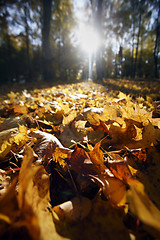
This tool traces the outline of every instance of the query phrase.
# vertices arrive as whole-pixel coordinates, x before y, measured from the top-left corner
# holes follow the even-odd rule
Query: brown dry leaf
[[[87,119],[90,124],[95,126],[99,126],[100,124],[100,117],[97,113],[93,112],[91,112],[87,114]]]
[[[144,148],[149,147],[154,144],[157,144],[157,141],[160,141],[160,129],[155,128],[150,122],[149,122],[147,126],[144,127],[143,134],[142,143]]]
[[[12,90],[11,92],[7,94],[10,99],[12,100],[16,98],[17,98],[17,94],[19,93],[14,93]]]
[[[105,134],[109,135],[109,129],[106,123],[100,120],[100,125],[103,129],[105,133]]]
[[[98,185],[102,190],[107,200],[108,199],[112,205],[119,206],[123,206],[126,202],[126,185],[120,180],[114,177],[112,177],[107,174],[100,175],[96,176],[92,176],[92,175],[89,177],[93,178]]]
[[[48,121],[49,122],[53,124],[54,125],[58,125],[62,123],[63,117],[63,111],[61,110],[52,111],[52,110],[50,111],[46,109],[43,106],[42,108],[38,108],[35,112],[39,117],[39,119]]]
[[[63,159],[67,159],[67,157],[69,157],[73,151],[73,150],[68,149],[56,148],[53,154],[53,161],[57,162],[61,165],[59,166],[65,167],[66,165],[66,161]]]
[[[14,142],[15,144],[23,146],[27,141],[28,139],[27,132],[27,128],[23,125],[19,125],[19,133],[18,134],[14,136]]]
[[[126,105],[120,108],[119,109],[119,110],[121,113],[123,117],[123,118],[127,119],[131,119],[132,120],[140,123],[144,126],[148,124],[148,119],[149,121],[152,117],[152,113],[147,111],[143,108],[142,108],[137,104],[136,104],[131,101],[127,100],[127,101]]]
[[[100,149],[101,142],[100,142],[96,144],[92,151],[88,152],[87,153],[84,149],[76,147],[72,153],[71,152],[71,156],[69,159],[71,166],[76,172],[83,174],[100,174],[104,172],[106,168],[104,164],[103,156],[103,152]]]
[[[89,213],[91,210],[91,200],[90,200],[87,198],[83,197],[79,196],[81,197],[76,197],[69,201],[63,203],[59,205],[54,207],[53,210],[58,216],[58,217],[60,221],[72,221],[70,222],[77,221],[75,222],[83,220]]]
[[[148,120],[152,119],[152,113],[147,111],[146,110],[141,108],[137,105],[135,105],[135,110],[132,115],[131,118],[132,119],[138,122],[139,122],[143,123],[143,127],[144,126],[148,125]]]
[[[136,136],[134,137],[134,141],[138,141],[137,142],[141,140],[142,140],[142,135],[143,129],[138,127],[135,125],[134,126],[134,127],[136,131]]]
[[[58,239],[56,240],[66,239],[65,237],[61,236],[57,233],[51,212],[50,213],[49,208],[51,208],[50,203],[50,187],[49,176],[46,172],[44,168],[41,166],[36,173],[33,178],[33,185],[32,194],[33,200],[32,207],[34,210],[38,219],[38,223],[40,230],[40,239],[45,240],[49,240],[47,239],[53,240]]]
[[[103,156],[103,152],[100,149],[101,142],[100,142],[95,145],[94,149],[90,152],[86,152],[86,151],[82,149],[77,147],[71,155],[71,157],[69,160],[70,163],[72,168],[73,169],[78,173],[86,175],[88,175],[101,187],[103,192],[106,197],[106,198],[110,199],[111,203],[117,205],[117,204],[121,204],[125,202],[125,198],[126,188],[125,184],[118,179],[111,177],[107,174],[105,174],[106,167],[104,164]],[[130,173],[129,169],[127,169],[129,172]],[[124,170],[124,165],[123,168]]]
[[[11,117],[4,119],[2,123],[0,123],[0,132],[2,131],[11,129],[16,128],[20,125],[25,125],[25,121],[19,117],[15,117],[11,116]]]
[[[4,141],[1,146],[0,153],[0,159],[2,162],[5,157],[10,151],[12,146],[13,141],[12,137],[10,140],[9,138],[9,141],[4,140]]]
[[[88,142],[94,145],[102,140],[105,136],[105,134],[104,129],[98,130],[100,129],[95,130],[91,129],[88,129],[86,132],[86,137]]]
[[[2,159],[8,154],[12,147],[12,145],[14,141],[14,136],[16,136],[18,131],[17,130],[19,129],[15,128],[13,129],[5,130],[1,132],[0,133],[0,159],[4,160]]]
[[[34,159],[34,154],[32,149],[26,145],[25,148],[25,155],[24,155],[21,167],[19,174],[19,180],[18,197],[19,204],[20,210],[24,205],[24,203],[25,199],[27,202],[27,203],[31,204],[32,199],[29,195],[28,193],[29,193],[28,188],[30,188],[30,183],[32,180],[33,175],[34,175],[37,170],[37,168],[34,169],[34,172],[32,168],[32,163]],[[27,199],[26,200],[25,198],[26,191],[27,193],[28,191],[27,195]]]
[[[1,132],[0,133],[0,157],[3,161],[3,159],[10,151],[10,150],[14,148],[13,144],[17,144],[15,145],[19,147],[19,148],[23,146],[27,141],[28,139],[27,132],[27,128],[24,126],[19,125],[19,132],[17,128],[5,130]]]
[[[81,130],[85,129],[85,126],[87,122],[86,120],[78,120],[76,121],[75,122],[75,127],[77,130]]]
[[[63,129],[62,133],[61,134],[60,132],[59,139],[61,142],[65,147],[69,147],[73,144],[72,141],[78,142],[81,138],[81,137],[80,135],[78,139],[77,137],[77,133],[76,135],[75,129],[74,131],[70,126],[65,126]]]
[[[14,106],[14,111],[15,113],[26,114],[28,113],[28,110],[26,106],[24,105],[23,105],[18,104]]]
[[[9,186],[11,178],[9,177],[11,176],[7,176],[6,172],[4,170],[0,169],[0,198],[5,194]]]
[[[118,110],[115,106],[108,103],[105,104],[107,105],[102,113],[101,112],[100,119],[102,121],[107,121],[109,120],[116,121],[116,120],[118,116],[119,115]]]
[[[77,112],[74,110],[72,110],[72,112],[71,110],[67,116],[63,116],[63,120],[62,123],[63,125],[67,125],[73,121],[76,117],[77,116]]]
[[[105,238],[112,240],[118,239],[119,240],[126,240],[130,239],[128,230],[125,227],[122,220],[123,218],[124,213],[124,209],[122,208],[116,208],[112,206],[109,202],[103,201],[99,199],[94,199],[93,204],[92,210],[89,217],[88,222],[84,222],[84,227],[86,223],[87,225],[87,231],[86,235],[87,237],[83,239],[95,239],[95,236],[97,236],[97,239],[107,239]]]
[[[37,142],[35,146],[35,151],[38,156],[39,161],[40,160],[43,160],[45,158],[46,161],[51,158],[53,153],[56,148],[56,147],[63,148],[64,148],[60,141],[53,135],[45,132],[43,132],[39,130],[35,130],[30,132],[30,136],[36,138],[37,140]]]
[[[38,223],[38,219],[34,211],[32,206],[34,197],[33,192],[33,177],[38,170],[38,167],[32,168],[32,164],[34,157],[33,150],[29,147],[26,144],[25,150],[25,154],[22,163],[19,175],[19,179],[18,196],[18,202],[19,208],[24,219],[26,225],[28,229],[31,236],[35,239],[39,238],[40,231]]]
[[[127,196],[129,204],[129,208],[132,213],[136,216],[144,223],[149,226],[158,231],[157,234],[159,235],[155,237],[160,237],[160,212],[156,207],[151,201],[148,197],[144,191],[137,189],[133,184],[132,186],[131,184],[130,189],[127,194]]]
[[[101,142],[100,142],[98,143],[97,143],[92,151],[88,153],[90,157],[91,161],[94,165],[96,169],[97,174],[100,174],[104,172],[106,168],[104,164],[104,155],[100,148],[101,144]]]
[[[8,221],[3,221],[9,224],[13,223],[16,219],[16,218],[19,214],[18,202],[17,201],[16,193],[15,189],[17,184],[17,180],[16,178],[8,188],[6,192],[0,199],[0,212],[1,216],[6,216],[6,219],[8,219]],[[0,228],[0,235],[5,230],[3,225],[1,225],[3,220],[6,220],[1,218],[3,217],[0,217],[0,223],[1,221]],[[5,228],[8,227],[6,224]]]
[[[106,181],[110,184],[108,185],[105,184],[103,188],[102,187],[103,192],[107,199],[108,198],[110,200],[111,204],[119,206],[124,206],[124,205],[126,202],[126,186],[123,182],[118,179],[111,177],[106,177],[105,181]]]
[[[149,148],[150,146],[157,145],[160,140],[160,129],[153,125],[152,124],[151,122],[148,122],[148,125],[144,126],[142,132],[142,140],[133,142],[131,142],[125,145],[129,148]]]
[[[88,216],[82,221],[80,221],[74,224],[67,224],[59,227],[59,231],[61,235],[69,236],[67,237],[70,239],[85,239],[89,240],[98,239],[107,239],[105,238],[112,240],[118,239],[119,240],[130,240],[129,232],[128,231],[125,227],[123,223],[123,218],[124,212],[123,208],[116,208],[110,205],[110,203],[102,200],[98,198],[97,198],[92,201],[92,208]]]
[[[111,139],[104,139],[103,144],[111,146],[109,145],[111,145],[118,149],[123,148],[126,146],[128,146],[128,144],[136,142],[134,140],[134,139],[136,136],[136,130],[133,124],[129,124],[124,128],[123,128],[116,123],[113,124],[112,123],[109,129],[109,135]]]
[[[128,152],[129,160],[131,159],[129,158],[134,158],[135,161],[141,164],[142,163],[144,163],[146,161],[147,157],[146,149],[142,148],[138,148],[140,149],[133,149],[129,150],[128,148]]]
[[[107,166],[114,175],[117,178],[121,180],[123,180],[127,183],[128,183],[128,179],[132,177],[132,175],[127,163],[127,159],[125,157],[124,160],[108,160],[107,165]]]
[[[16,186],[17,182],[16,179],[15,179],[6,193],[2,198],[0,201],[0,220],[1,222],[0,226],[1,232],[0,230],[0,235],[2,239],[13,239],[17,236],[24,239],[25,236],[27,240],[28,239],[39,239],[39,228],[37,218],[33,211],[32,207],[28,204],[25,198],[25,196],[23,196],[23,206],[19,207],[19,202],[17,196]]]
[[[17,179],[15,179],[12,183],[5,195],[0,199],[0,238],[3,239],[13,239],[17,238],[17,236],[21,239],[37,239],[35,238],[31,238],[31,236],[28,231],[26,225],[26,220],[23,215],[22,216],[18,205],[18,204],[16,188],[17,183]],[[30,221],[32,222],[31,219],[30,217]]]
[[[32,163],[34,156],[33,151],[30,147],[26,147],[26,152],[23,160],[22,165],[19,176],[19,188],[18,195],[19,205],[22,213],[27,222],[26,225],[33,239],[41,239],[45,240],[50,239],[65,239],[58,235],[55,228],[51,213],[48,209],[50,200],[49,193],[49,177],[45,170],[42,166],[40,167],[32,167]]]
[[[155,205],[160,209],[160,200],[159,202],[160,196],[159,186],[160,178],[159,174],[160,172],[159,155],[159,151],[158,147],[151,147],[147,149],[146,150],[147,157],[146,162],[138,164],[137,169],[136,175],[139,180],[140,181],[144,184],[146,193]],[[132,162],[136,160],[134,157]]]
[[[96,167],[92,162],[90,158],[90,157],[89,153],[84,150],[85,149],[79,148],[76,146],[76,147],[71,155],[71,158],[70,156],[69,161],[71,165],[72,169],[78,173],[83,174],[95,174],[96,172]]]

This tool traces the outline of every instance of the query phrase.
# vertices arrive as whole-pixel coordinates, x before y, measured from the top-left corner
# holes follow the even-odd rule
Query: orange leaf
[[[28,111],[27,107],[23,105],[24,106],[22,106],[18,104],[19,105],[15,105],[14,108],[14,112],[16,113],[27,114],[28,112]]]
[[[70,159],[69,160],[70,163],[73,170],[74,170],[78,173],[83,174],[96,174],[96,169],[90,158],[89,153],[87,153],[84,149],[80,148],[79,149],[76,145],[76,147],[71,155]]]
[[[128,150],[129,154],[129,156],[133,157],[140,163],[145,162],[147,158],[146,150],[143,148],[138,148],[140,149],[136,149]]]
[[[136,186],[132,185],[131,184],[129,192],[128,193],[129,208],[132,213],[134,214],[144,223],[159,231],[160,231],[160,212],[156,207],[151,201],[148,197],[145,192],[141,190],[141,192]],[[158,239],[157,237],[156,239]]]
[[[104,157],[103,159],[104,155],[103,153],[100,149],[101,141],[97,143],[92,151],[88,153],[90,157],[92,163],[93,163],[96,168],[96,172],[99,173],[103,173],[105,171],[106,167],[104,164]]]
[[[124,160],[110,160],[107,162],[107,166],[114,175],[116,177],[120,179],[120,180],[124,180],[127,184],[128,183],[128,179],[132,177],[132,175],[127,163],[127,159],[125,157]]]
[[[107,175],[101,175],[103,174],[96,176],[90,176],[98,185],[102,190],[106,198],[114,205],[120,205],[125,203],[126,199],[126,186],[123,182],[118,179],[114,177],[111,177]]]

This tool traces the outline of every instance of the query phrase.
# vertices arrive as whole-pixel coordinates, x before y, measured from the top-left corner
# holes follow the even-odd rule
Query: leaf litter
[[[118,92],[117,94],[109,93],[105,87],[94,83],[78,83],[76,84],[60,85],[39,90],[35,89],[31,91],[24,90],[21,94],[17,92],[11,92],[1,98],[0,115],[0,233],[1,239],[96,239],[160,239],[160,179],[159,175],[160,169],[160,124],[158,110],[159,104],[148,97],[148,101],[142,97],[137,97]]]

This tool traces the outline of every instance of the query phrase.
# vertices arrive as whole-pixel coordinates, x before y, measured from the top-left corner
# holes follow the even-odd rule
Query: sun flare
[[[100,39],[97,32],[94,30],[95,29],[89,26],[81,25],[80,26],[77,34],[78,40],[82,49],[89,54],[95,53],[100,45]]]

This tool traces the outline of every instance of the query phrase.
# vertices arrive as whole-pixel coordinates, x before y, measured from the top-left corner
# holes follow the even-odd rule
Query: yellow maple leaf
[[[8,141],[6,140],[2,143],[0,151],[0,158],[4,158],[9,152],[11,149],[12,144],[13,140],[13,138],[9,138],[11,139]]]
[[[20,143],[24,144],[28,139],[27,132],[27,128],[23,125],[19,125],[19,133],[15,136],[14,137],[14,142],[18,145],[22,144]]]
[[[14,93],[12,90],[11,92],[6,95],[11,99],[15,99],[17,97],[17,93]]]
[[[68,154],[67,156],[67,153],[66,153],[62,150],[60,148],[56,148],[54,152],[53,159],[53,161],[57,162],[63,167],[65,167],[67,163],[66,163],[64,159],[67,158]]]

